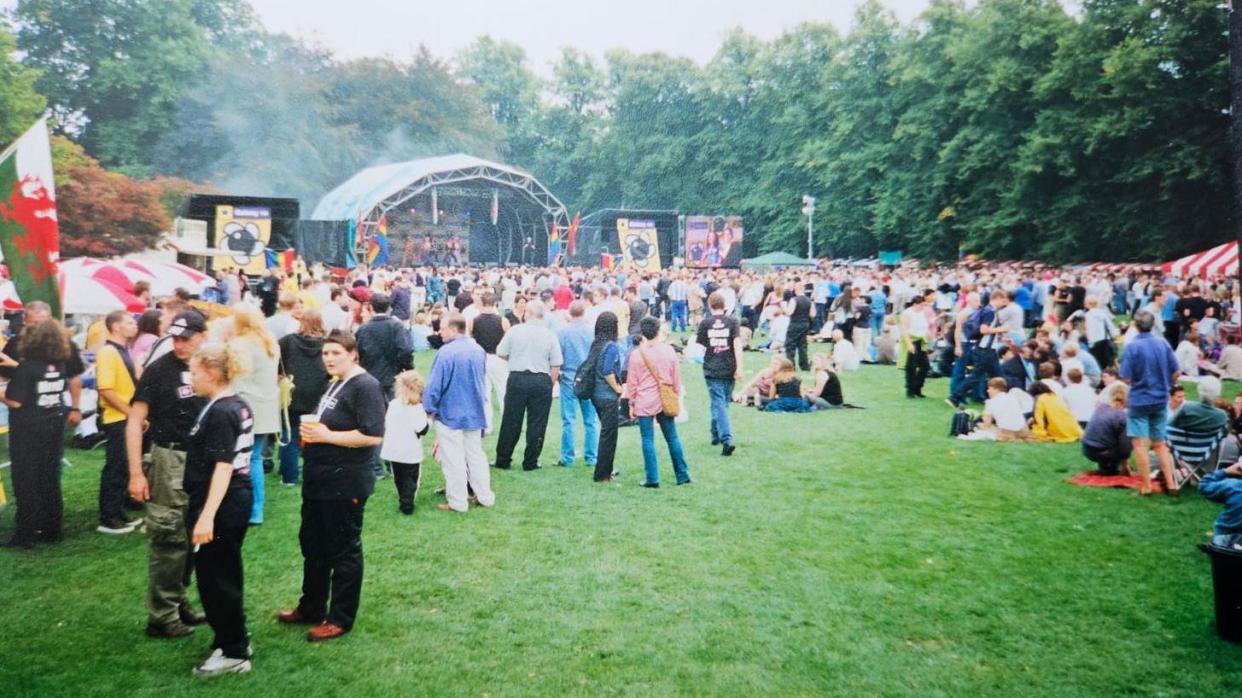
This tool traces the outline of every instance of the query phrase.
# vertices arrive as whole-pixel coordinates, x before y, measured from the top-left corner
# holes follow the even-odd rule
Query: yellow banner
[[[232,252],[232,256],[215,258],[214,267],[220,270],[230,270],[243,269],[247,275],[260,275],[266,268],[266,250],[271,234],[271,213],[268,207],[220,205],[216,207],[215,230],[215,247]]]
[[[617,220],[617,230],[620,249],[624,259],[641,271],[659,271],[661,267],[657,230],[653,221],[647,220],[635,220],[621,218]]]

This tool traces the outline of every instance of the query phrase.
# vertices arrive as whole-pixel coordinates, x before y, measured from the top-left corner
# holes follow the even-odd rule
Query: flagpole
[[[20,135],[2,152],[0,152],[0,161],[6,159],[15,152],[22,139],[28,133],[42,123],[45,124],[48,118],[47,113],[45,115],[36,120],[33,124]]]

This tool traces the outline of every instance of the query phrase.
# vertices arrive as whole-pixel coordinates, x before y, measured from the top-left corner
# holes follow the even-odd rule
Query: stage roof
[[[519,169],[465,154],[457,154],[427,158],[372,167],[360,171],[323,197],[315,208],[311,218],[317,220],[355,220],[366,215],[388,198],[400,192],[413,182],[437,174],[482,167],[533,180],[533,176]]]

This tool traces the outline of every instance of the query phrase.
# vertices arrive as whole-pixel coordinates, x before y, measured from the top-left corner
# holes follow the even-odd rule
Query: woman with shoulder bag
[[[645,473],[644,487],[659,488],[659,473],[654,440],[654,424],[658,422],[667,445],[678,485],[689,484],[691,479],[674,420],[678,413],[677,395],[681,390],[681,385],[678,358],[672,347],[659,339],[660,323],[658,319],[649,316],[642,319],[639,326],[641,342],[629,355],[626,384],[626,394],[629,400],[631,418],[637,419],[641,434]]]

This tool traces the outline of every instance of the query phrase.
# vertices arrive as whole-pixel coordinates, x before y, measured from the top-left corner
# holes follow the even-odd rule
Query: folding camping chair
[[[1166,430],[1167,440],[1175,463],[1175,474],[1179,486],[1188,481],[1197,485],[1204,474],[1217,469],[1221,443],[1227,432],[1223,429],[1212,433],[1197,433],[1170,426]]]

